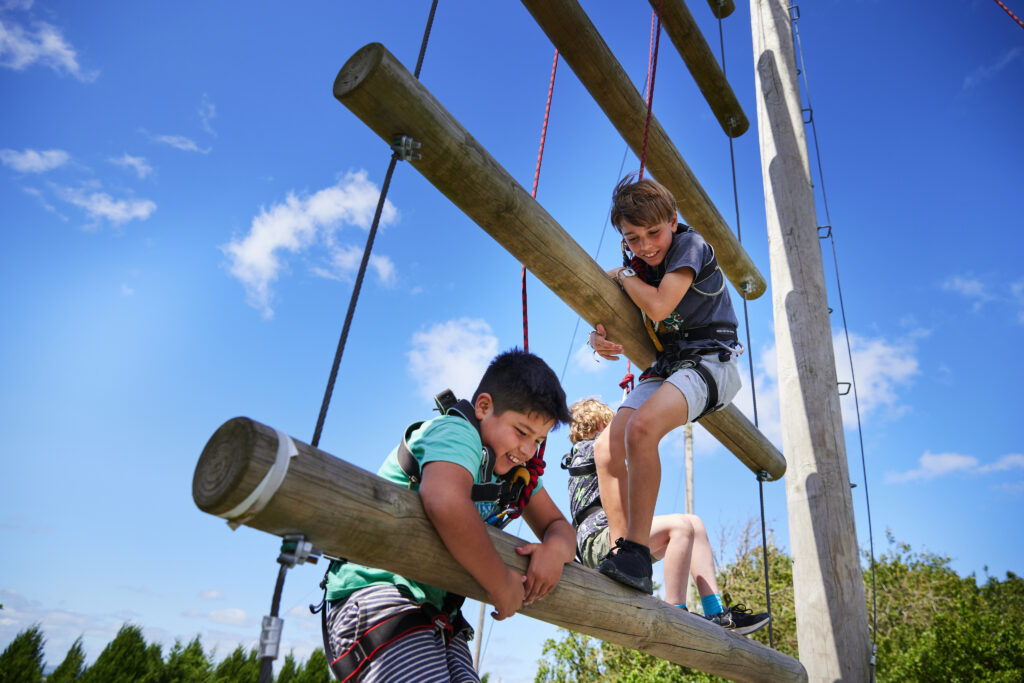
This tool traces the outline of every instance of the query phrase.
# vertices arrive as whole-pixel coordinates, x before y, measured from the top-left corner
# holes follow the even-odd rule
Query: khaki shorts
[[[681,369],[674,373],[666,380],[656,377],[640,381],[628,395],[620,407],[637,409],[666,382],[676,387],[685,398],[688,408],[688,421],[703,411],[708,397],[708,388],[703,378],[694,369]],[[703,363],[715,380],[718,391],[718,403],[724,406],[731,402],[742,386],[737,355],[733,354],[728,361],[720,361],[715,353],[703,356]]]
[[[608,527],[603,527],[593,533],[585,539],[581,545],[580,552],[583,565],[590,568],[596,568],[602,560],[611,550],[610,531]]]

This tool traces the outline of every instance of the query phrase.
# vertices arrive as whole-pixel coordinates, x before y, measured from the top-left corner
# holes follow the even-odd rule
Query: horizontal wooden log
[[[245,523],[249,526],[275,535],[300,534],[325,553],[391,571],[486,603],[486,592],[451,556],[424,513],[419,495],[295,439],[291,441],[295,451],[278,488],[261,511]],[[806,681],[803,667],[797,660],[653,598],[624,587],[574,562],[566,565],[559,586],[545,598],[522,610],[523,614],[684,665],[740,681]],[[289,437],[248,418],[235,418],[222,425],[211,437],[198,460],[193,479],[193,498],[199,509],[220,517],[235,509],[257,489],[277,460],[279,441]],[[527,561],[513,550],[523,541],[491,527],[489,534],[505,564],[525,574]]]
[[[723,19],[732,14],[735,9],[735,5],[734,0],[708,0],[708,3],[714,16],[718,18]]]
[[[719,64],[684,0],[648,0],[656,11],[660,9],[662,26],[676,48],[723,129],[729,137],[738,137],[748,130],[749,122]]]
[[[643,156],[645,123],[647,119],[647,107],[643,98],[576,0],[521,0],[637,157]],[[651,115],[645,157],[647,170],[675,196],[681,216],[713,246],[723,271],[743,297],[754,300],[766,291],[766,282],[656,117]]]
[[[409,161],[427,179],[591,325],[604,324],[610,337],[624,346],[626,356],[643,369],[653,362],[654,350],[635,304],[606,276],[605,272],[567,233],[464,128],[382,45],[374,43],[359,49],[341,69],[334,84],[334,96],[386,141],[405,134],[420,142],[422,158]],[[780,453],[747,421],[735,419],[728,424],[745,432],[732,436],[732,444],[747,449],[737,455],[744,463],[754,463],[753,471],[768,470],[773,480],[782,477],[786,464]],[[705,424],[713,424],[722,418],[707,416]]]

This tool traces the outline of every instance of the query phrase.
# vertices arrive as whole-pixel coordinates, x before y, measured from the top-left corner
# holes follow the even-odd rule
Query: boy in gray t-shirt
[[[637,387],[630,393],[601,437],[607,445],[594,450],[602,500],[615,546],[597,569],[617,581],[650,594],[653,589],[649,547],[652,521],[660,482],[659,442],[668,432],[729,403],[742,385],[736,356],[743,351],[736,337],[737,321],[723,275],[715,258],[713,248],[697,233],[677,222],[677,206],[670,192],[652,179],[634,181],[631,175],[615,186],[610,220],[623,237],[624,266],[606,271],[640,309],[658,351],[655,364],[644,372]],[[602,358],[617,360],[624,347],[608,339],[600,323],[590,335],[590,345]]]

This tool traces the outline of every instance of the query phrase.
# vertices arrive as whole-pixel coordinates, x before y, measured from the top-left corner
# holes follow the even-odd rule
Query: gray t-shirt
[[[720,269],[715,269],[707,279],[697,282],[704,266],[711,262],[715,252],[699,233],[680,225],[664,261],[658,268],[657,282],[649,283],[657,285],[664,274],[689,266],[695,271],[695,280],[669,317],[656,323],[656,331],[661,332],[673,332],[700,327],[714,323],[738,324],[724,275]],[[714,340],[700,340],[686,343],[685,347],[702,348],[719,346]]]

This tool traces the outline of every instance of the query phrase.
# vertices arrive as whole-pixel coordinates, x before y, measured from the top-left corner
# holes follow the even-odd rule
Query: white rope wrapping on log
[[[228,520],[227,525],[234,531],[239,526],[246,523],[262,510],[277,491],[284,479],[292,457],[298,456],[298,451],[291,437],[275,429],[278,445],[275,460],[273,465],[256,488],[237,506],[226,512],[218,515]]]

